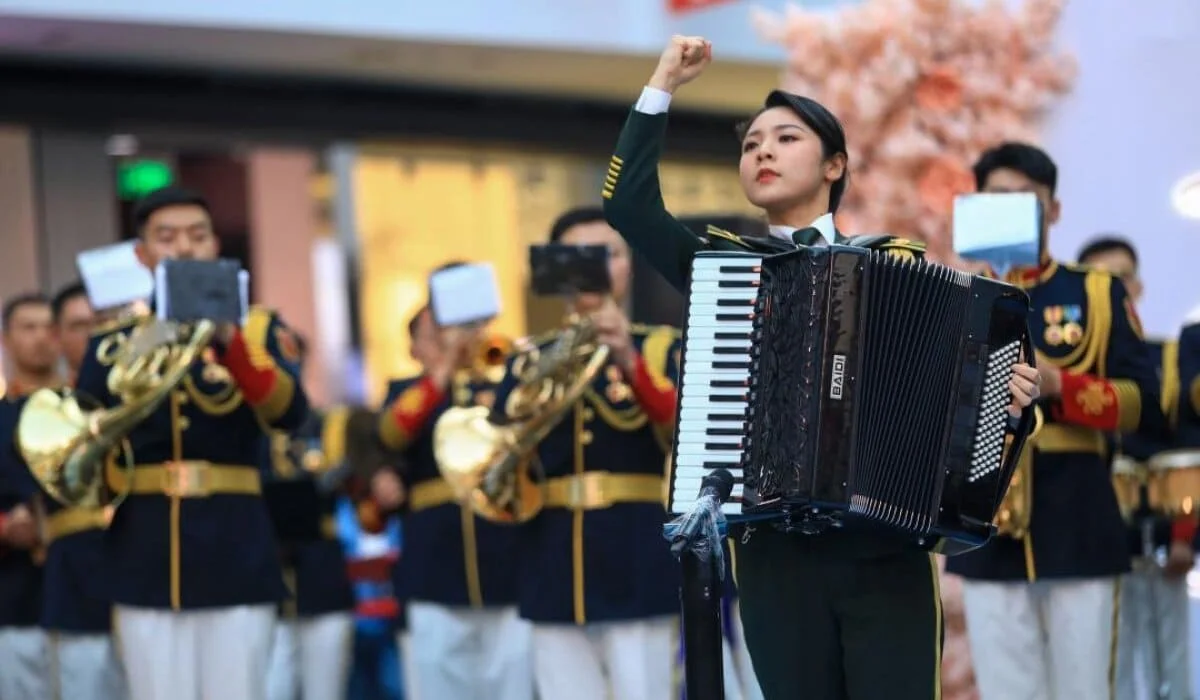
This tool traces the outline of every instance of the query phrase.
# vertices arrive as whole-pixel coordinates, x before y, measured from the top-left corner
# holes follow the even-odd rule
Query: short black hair
[[[739,140],[744,140],[754,120],[767,110],[777,107],[785,107],[794,113],[822,142],[823,158],[827,160],[838,154],[843,155],[847,160],[842,176],[830,186],[829,213],[836,213],[848,185],[849,177],[849,161],[845,131],[840,121],[832,112],[815,100],[807,97],[780,90],[773,90],[766,98],[763,105],[752,117],[737,124],[736,130]]]
[[[1057,167],[1055,163],[1045,151],[1030,144],[1018,142],[1005,142],[983,153],[975,164],[973,169],[977,190],[983,190],[991,174],[997,169],[1009,169],[1020,173],[1037,183],[1048,188],[1052,196],[1055,192],[1057,184]]]
[[[45,294],[38,292],[29,292],[15,296],[7,301],[3,306],[2,312],[0,312],[0,329],[4,332],[8,332],[13,317],[18,310],[27,306],[49,306],[51,303],[49,298]]]
[[[56,323],[60,320],[63,311],[66,305],[74,299],[79,297],[88,298],[87,289],[81,281],[76,280],[64,286],[57,291],[50,301],[53,318]]]
[[[1116,251],[1126,252],[1136,268],[1139,264],[1139,259],[1135,248],[1128,239],[1114,234],[1104,234],[1091,240],[1082,247],[1077,256],[1077,261],[1082,264],[1093,256]]]
[[[607,222],[603,209],[598,206],[581,206],[566,211],[555,220],[550,229],[549,238],[549,243],[558,243],[567,232],[575,226],[597,222]]]
[[[179,187],[173,186],[166,186],[150,192],[137,202],[133,211],[133,216],[135,231],[140,235],[151,216],[160,209],[172,206],[198,206],[211,216],[211,210],[206,199],[197,192]]]

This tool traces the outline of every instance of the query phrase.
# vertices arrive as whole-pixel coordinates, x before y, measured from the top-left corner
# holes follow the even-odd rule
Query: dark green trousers
[[[943,624],[934,556],[876,534],[836,532],[812,536],[783,534],[768,526],[758,525],[744,544],[737,540],[735,573],[747,648],[766,700],[934,700],[941,697],[940,678]]]

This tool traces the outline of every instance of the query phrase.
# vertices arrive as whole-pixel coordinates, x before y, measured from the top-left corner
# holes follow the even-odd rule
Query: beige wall
[[[252,272],[259,302],[277,311],[289,326],[306,338],[310,350],[303,377],[310,400],[315,406],[324,406],[329,396],[317,332],[314,292],[313,248],[320,235],[316,204],[312,197],[312,185],[317,164],[315,153],[305,150],[281,149],[256,149],[247,158],[249,207],[253,267]]]
[[[106,150],[106,137],[102,134],[62,132],[41,130],[36,133],[34,156],[36,161],[39,243],[41,284],[49,293],[77,279],[76,255],[85,250],[115,243],[119,238],[118,213],[113,162]]]
[[[14,295],[40,288],[38,269],[37,221],[33,169],[33,142],[30,132],[22,127],[0,125],[0,303]]]

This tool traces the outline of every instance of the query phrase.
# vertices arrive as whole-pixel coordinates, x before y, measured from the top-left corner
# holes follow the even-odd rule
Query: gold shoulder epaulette
[[[919,253],[923,254],[926,250],[926,246],[923,242],[915,241],[905,238],[891,238],[878,245],[878,250],[905,250],[914,253]]]
[[[737,244],[745,246],[746,244],[744,240],[739,236],[731,232],[710,224],[706,226],[706,234],[713,237],[725,239]]]
[[[633,335],[643,336],[648,335],[657,331],[662,332],[668,332],[673,338],[677,338],[681,337],[682,331],[678,328],[665,324],[658,324],[654,325],[642,323],[631,323],[629,332]]]
[[[1107,275],[1111,276],[1111,273],[1104,269],[1089,265],[1072,262],[1060,262],[1059,267],[1068,271],[1084,275],[1091,273]]]

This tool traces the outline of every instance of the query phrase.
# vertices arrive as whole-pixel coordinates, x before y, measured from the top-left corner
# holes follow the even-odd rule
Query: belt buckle
[[[571,477],[567,485],[567,500],[571,507],[577,509],[601,509],[609,507],[608,496],[603,474],[596,472],[586,472],[586,473]]]
[[[187,498],[204,497],[209,495],[208,488],[207,470],[204,465],[187,462],[168,462],[164,467],[164,491],[167,496],[174,498]]]

